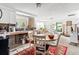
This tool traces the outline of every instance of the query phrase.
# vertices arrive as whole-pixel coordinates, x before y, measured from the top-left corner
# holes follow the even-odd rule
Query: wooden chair
[[[57,46],[59,47],[55,47],[49,46],[48,53],[51,55],[66,55],[67,49],[67,47],[62,45]]]
[[[46,51],[46,36],[44,35],[40,35],[36,34],[38,35],[34,35],[34,44],[36,49],[36,53],[34,54],[43,54],[44,55]]]
[[[67,47],[63,45],[61,45],[59,44],[60,38],[62,34],[60,34],[57,40],[57,42],[56,46],[49,46],[48,50],[48,54],[53,55],[65,55],[67,51]]]

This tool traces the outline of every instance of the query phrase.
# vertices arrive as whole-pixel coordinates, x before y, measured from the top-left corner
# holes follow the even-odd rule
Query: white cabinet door
[[[8,9],[6,7],[0,6],[0,8],[2,11],[2,18],[0,19],[0,23],[9,23],[9,18]]]
[[[16,24],[16,14],[15,10],[2,6],[0,6],[0,8],[2,11],[2,18],[0,19],[0,23],[5,23]]]
[[[16,24],[16,12],[14,11],[10,11],[10,24]]]

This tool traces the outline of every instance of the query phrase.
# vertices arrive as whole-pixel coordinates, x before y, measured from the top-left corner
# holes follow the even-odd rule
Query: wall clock
[[[2,17],[2,10],[0,8],[0,20]]]

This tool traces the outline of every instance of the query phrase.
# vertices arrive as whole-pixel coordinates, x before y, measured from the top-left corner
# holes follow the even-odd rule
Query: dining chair
[[[49,54],[52,55],[66,55],[67,49],[67,47],[62,45],[59,45],[56,47],[49,46],[48,51]]]
[[[53,45],[49,46],[48,50],[48,54],[53,55],[66,55],[67,49],[68,47],[66,45],[58,44],[62,42],[60,42],[61,38],[59,38],[63,35],[61,34],[60,34],[57,40],[57,42],[56,46],[51,46]]]
[[[42,35],[37,35],[39,34],[33,36],[34,38],[34,44],[36,49],[36,53],[34,54],[37,54],[44,55],[46,51],[46,36]]]

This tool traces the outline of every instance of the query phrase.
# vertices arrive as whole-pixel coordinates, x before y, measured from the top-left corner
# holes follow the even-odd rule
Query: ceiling
[[[4,5],[15,8],[16,9],[26,12],[28,12],[36,15],[40,17],[47,18],[52,18],[50,19],[55,18],[60,18],[58,17],[62,18],[63,16],[67,16],[68,13],[74,11],[79,10],[79,3],[40,3],[42,4],[40,8],[36,8],[36,7],[35,3],[8,3],[4,4]]]

